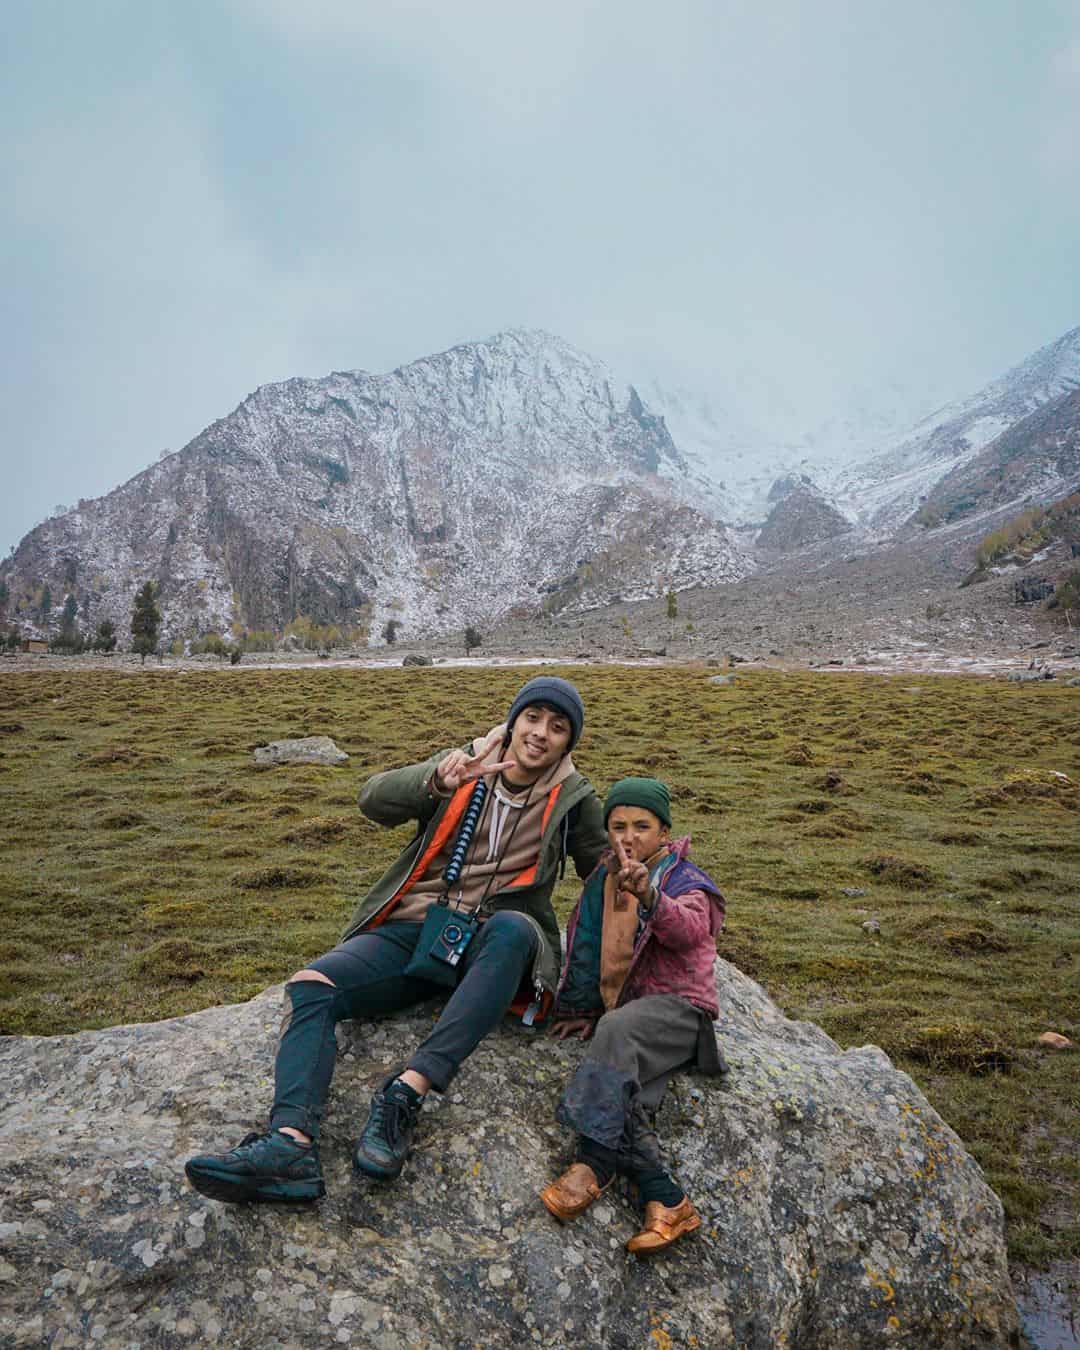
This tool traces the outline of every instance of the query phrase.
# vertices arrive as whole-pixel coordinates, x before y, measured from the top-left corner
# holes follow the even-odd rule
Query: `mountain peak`
[[[697,509],[699,495],[665,426],[628,385],[615,381],[604,366],[549,332],[516,328],[416,360],[384,375],[345,372],[263,386],[178,452],[104,497],[37,527],[2,570],[20,605],[47,579],[58,595],[72,587],[85,622],[128,622],[132,592],[149,577],[160,582],[165,634],[174,637],[239,628],[280,630],[298,616],[379,636],[391,619],[401,636],[493,623],[511,611],[588,608],[618,594],[626,598],[741,576],[749,567],[721,526]]]

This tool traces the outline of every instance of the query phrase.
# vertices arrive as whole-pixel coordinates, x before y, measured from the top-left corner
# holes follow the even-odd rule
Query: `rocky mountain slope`
[[[993,441],[1040,408],[1080,388],[1080,326],[1047,345],[972,396],[941,409],[855,467],[843,471],[826,485],[835,503],[850,518],[878,535],[890,533],[917,510],[936,484],[948,474],[959,471]]]
[[[0,569],[13,616],[40,620],[45,585],[58,612],[67,594],[77,597],[83,629],[109,617],[126,633],[133,593],[149,577],[160,583],[164,638],[246,627],[280,629],[298,615],[379,635],[391,618],[405,637],[493,621],[517,609],[575,609],[743,575],[749,566],[722,526],[693,505],[699,490],[663,422],[600,364],[547,334],[514,331],[420,360],[385,375],[345,372],[262,387],[181,450],[107,495],[36,527]]]
[[[806,546],[850,532],[852,525],[822,494],[806,477],[794,478],[788,477],[777,481],[769,495],[775,503],[756,540],[759,549],[781,552],[793,552]]]
[[[350,371],[263,387],[185,447],[116,490],[38,526],[0,567],[0,603],[19,625],[55,632],[66,597],[76,598],[83,632],[109,617],[125,640],[134,590],[148,577],[160,582],[165,639],[239,628],[280,630],[299,615],[380,641],[389,620],[406,640],[559,615],[659,596],[667,590],[729,585],[780,556],[823,547],[829,557],[880,546],[909,548],[917,535],[963,518],[966,533],[990,530],[992,518],[1018,501],[1045,502],[1076,487],[1080,430],[1080,331],[1076,328],[968,398],[901,432],[883,430],[875,453],[844,469],[834,436],[825,457],[766,482],[764,471],[790,459],[788,443],[753,461],[752,488],[717,477],[717,444],[737,466],[741,437],[755,443],[761,429],[657,384],[648,404],[598,362],[545,333],[513,331],[429,357],[382,376]],[[758,524],[733,534],[720,522],[744,520],[752,496]],[[872,439],[873,419],[846,420],[850,452],[857,423]]]
[[[994,439],[984,449],[949,472],[930,490],[916,518],[928,527],[1033,498],[1041,504],[1080,488],[1080,386],[1040,407]]]
[[[856,529],[877,538],[889,537],[914,513],[934,486],[947,474],[962,467],[992,441],[1044,405],[1080,387],[1080,328],[1075,328],[966,398],[927,408],[931,390],[912,391],[885,379],[873,395],[853,390],[833,414],[818,425],[800,425],[782,375],[719,372],[705,392],[670,379],[650,378],[640,384],[651,408],[660,415],[703,487],[701,500],[724,521],[759,529],[774,507],[773,487],[788,478],[807,480]],[[770,551],[777,546],[775,522],[768,531]],[[793,536],[786,547],[800,547]]]
[[[760,525],[770,512],[770,489],[778,479],[806,474],[822,483],[831,482],[846,469],[865,460],[874,448],[901,440],[910,428],[941,403],[930,390],[906,388],[887,378],[872,390],[852,389],[837,397],[829,416],[810,420],[789,391],[786,371],[717,371],[705,391],[676,378],[649,377],[637,383],[651,409],[663,416],[671,435],[698,475],[708,483],[708,500],[721,519],[742,526]]]

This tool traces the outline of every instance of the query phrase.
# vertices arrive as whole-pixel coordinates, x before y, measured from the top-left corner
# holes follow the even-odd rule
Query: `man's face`
[[[569,745],[572,729],[568,718],[557,710],[539,703],[525,707],[514,721],[509,749],[505,758],[516,760],[521,773],[513,776],[528,781],[534,781],[565,754]]]
[[[670,830],[652,811],[636,806],[619,805],[612,810],[608,818],[607,827],[609,842],[613,848],[618,840],[629,859],[636,861],[645,861],[670,839]]]

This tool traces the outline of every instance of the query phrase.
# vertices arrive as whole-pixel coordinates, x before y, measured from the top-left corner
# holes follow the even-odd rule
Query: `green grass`
[[[719,950],[765,986],[790,1015],[813,1019],[843,1045],[877,1042],[915,1079],[975,1155],[1005,1203],[1013,1258],[1037,1264],[1080,1253],[1080,1172],[1073,1135],[1080,1105],[1076,1053],[1038,1050],[1035,1037],[1048,1028],[1080,1040],[1077,1016],[1080,691],[954,678],[742,673],[734,687],[711,686],[703,669],[573,668],[590,712],[578,763],[601,791],[624,773],[659,774],[671,784],[679,825],[695,837],[695,854],[729,896],[729,926]],[[333,944],[352,906],[410,836],[370,825],[355,810],[355,793],[367,775],[488,729],[509,703],[523,671],[438,669],[374,671],[52,672],[0,675],[0,819],[4,846],[0,901],[0,1032],[46,1034],[174,1015],[251,996]],[[352,756],[344,768],[254,767],[251,748],[272,738],[328,733]],[[568,877],[555,897],[564,915],[577,891]],[[880,921],[879,936],[861,928],[870,916]]]

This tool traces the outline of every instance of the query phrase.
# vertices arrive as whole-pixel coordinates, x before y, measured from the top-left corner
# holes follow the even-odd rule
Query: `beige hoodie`
[[[454,907],[469,910],[503,890],[514,878],[538,860],[544,813],[550,791],[576,771],[568,752],[530,787],[514,791],[502,784],[500,774],[485,777],[489,790],[483,811],[466,856],[460,880],[452,889],[449,903]],[[391,920],[421,922],[432,904],[447,891],[441,876],[449,861],[456,838],[456,832],[396,907]],[[487,760],[495,764],[502,759],[502,746],[495,746]],[[474,742],[474,754],[480,742]]]

